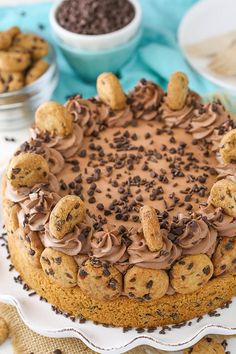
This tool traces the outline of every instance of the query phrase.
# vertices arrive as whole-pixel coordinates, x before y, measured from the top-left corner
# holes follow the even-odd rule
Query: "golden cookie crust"
[[[19,237],[22,242],[22,248],[21,248],[23,256],[28,260],[29,264],[36,268],[41,268],[40,258],[44,248],[38,236],[37,232],[32,231],[28,230],[22,230],[18,229],[18,233]]]
[[[131,298],[136,298],[140,300],[156,300],[162,298],[166,293],[168,289],[169,283],[169,278],[166,272],[162,270],[158,270],[141,268],[136,266],[134,266],[128,270],[124,278],[124,292]]]
[[[48,101],[41,105],[37,110],[35,116],[35,123],[38,128],[43,132],[47,131],[54,134],[61,136],[66,136],[72,133],[73,127],[73,119],[72,115],[68,112],[64,106],[56,102],[52,101]]]
[[[213,186],[210,193],[210,203],[216,207],[219,207],[223,209],[225,213],[231,216],[236,217],[236,183],[233,181],[229,179],[222,179],[218,181],[213,185]]]
[[[118,79],[113,73],[107,72],[108,73],[103,73],[97,77],[97,90],[99,98],[105,103],[113,109],[117,110],[125,108],[126,104],[126,97],[120,83]]]
[[[73,257],[67,255],[59,251],[57,251],[51,248],[45,248],[41,255],[40,260],[41,265],[43,270],[47,277],[54,281],[63,287],[73,287],[77,285],[77,277],[78,267]]]
[[[62,198],[61,198],[52,211],[50,215],[49,224],[49,229],[51,234],[58,239],[62,239],[65,235],[73,230],[76,225],[81,223],[84,218],[84,203],[79,196],[72,195],[68,195]]]
[[[40,295],[47,299],[49,303],[54,305],[62,310],[75,316],[82,316],[88,319],[99,322],[116,326],[149,327],[160,326],[173,323],[179,323],[200,316],[216,309],[232,298],[236,293],[236,274],[221,276],[211,280],[197,292],[185,295],[179,294],[175,294],[171,296],[166,295],[160,299],[154,301],[140,302],[124,297],[120,297],[111,301],[98,300],[94,298],[90,297],[88,293],[85,294],[78,286],[71,288],[63,288],[45,274],[42,269],[38,269],[29,264],[19,253],[19,242],[14,235],[9,235],[9,245],[11,257],[11,261],[26,283]]]
[[[207,283],[213,274],[213,265],[210,259],[207,255],[201,254],[199,255],[193,255],[184,257],[175,263],[170,272],[171,285],[176,291],[181,294],[190,294],[198,290]]]
[[[49,66],[47,62],[42,60],[38,60],[31,66],[26,75],[25,79],[25,83],[28,84],[29,84],[35,81],[44,74],[47,70]]]
[[[25,153],[13,157],[7,169],[7,177],[9,182],[14,188],[27,187],[31,187],[38,183],[43,183],[48,181],[49,173],[49,168],[47,163],[45,159],[40,155],[32,153]]]
[[[122,291],[122,274],[113,266],[107,263],[94,260],[87,260],[83,266],[79,268],[78,277],[78,284],[80,288],[86,295],[90,295],[94,298],[100,300],[109,300],[114,299],[120,296]]]
[[[236,239],[234,238],[224,237],[219,243],[213,257],[212,261],[214,266],[214,275],[217,276],[221,274],[236,272]]]

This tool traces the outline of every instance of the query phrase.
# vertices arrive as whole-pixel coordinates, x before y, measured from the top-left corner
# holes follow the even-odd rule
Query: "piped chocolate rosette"
[[[227,301],[236,293],[235,284],[226,289],[223,276],[232,281],[236,270],[236,184],[235,176],[236,146],[236,130],[229,114],[220,102],[202,103],[200,97],[189,89],[186,74],[176,72],[170,79],[167,94],[156,84],[142,79],[129,94],[125,94],[118,79],[111,72],[98,76],[97,85],[98,96],[88,99],[77,96],[70,98],[64,106],[52,101],[47,102],[38,108],[29,140],[19,148],[9,164],[4,182],[4,206],[5,220],[9,238],[10,252],[14,254],[13,263],[32,288],[47,297],[51,284],[55,285],[59,295],[61,288],[65,297],[61,306],[66,312],[78,313],[77,304],[89,319],[97,317],[89,310],[103,305],[110,314],[108,319],[99,314],[99,321],[116,325],[127,324],[127,320],[113,318],[108,309],[112,300],[122,310],[123,304],[139,315],[132,323],[142,326],[182,321],[195,315],[205,313]],[[22,259],[40,273],[41,285],[33,285],[31,277],[22,270],[14,249],[14,243],[19,247]],[[209,291],[211,285],[217,294],[219,280],[225,295],[212,300]],[[198,311],[193,304],[197,297],[202,299],[209,298],[210,305],[199,305]],[[139,307],[140,302],[147,303],[147,309],[153,315],[150,321],[142,311],[146,307]],[[182,295],[189,304],[189,315],[181,309]],[[60,307],[61,302],[55,294],[48,299]],[[179,309],[175,316],[171,315],[173,300]],[[91,305],[83,305],[82,300]],[[160,306],[158,315],[156,305]],[[166,315],[159,315],[164,310]]]

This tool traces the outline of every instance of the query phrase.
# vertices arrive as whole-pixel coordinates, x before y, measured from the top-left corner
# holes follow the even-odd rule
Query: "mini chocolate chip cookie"
[[[40,106],[36,111],[35,120],[36,125],[40,130],[44,132],[48,131],[52,134],[55,134],[63,137],[68,135],[72,133],[73,127],[73,119],[72,115],[68,112],[64,106],[56,102],[52,101],[48,101]]]
[[[170,276],[171,284],[175,291],[182,294],[189,294],[194,292],[198,290],[206,284],[212,276],[214,268],[212,262],[208,256],[203,254],[193,255],[184,257],[175,263],[173,267],[170,272]]]
[[[222,158],[225,163],[230,163],[235,161],[236,159],[236,129],[232,129],[232,130],[226,133],[223,137],[220,143],[220,154]]]
[[[189,92],[188,85],[188,79],[185,73],[179,72],[175,72],[171,77],[168,84],[167,97],[167,103],[169,107],[173,110],[179,110],[183,108],[185,104]]]
[[[25,187],[33,187],[35,184],[48,182],[49,174],[49,168],[47,163],[45,159],[40,155],[33,153],[25,153],[13,157],[8,167],[7,172],[7,178],[9,182],[14,188]]]
[[[19,33],[15,38],[13,44],[16,47],[24,48],[30,51],[34,60],[37,60],[48,54],[49,47],[47,41],[46,41],[41,37],[37,35],[30,33]]]
[[[78,268],[77,264],[72,256],[67,255],[59,251],[57,251],[51,248],[45,248],[41,255],[40,261],[43,270],[48,277],[63,287],[75,287],[77,284],[77,278]]]
[[[54,208],[51,213],[49,221],[49,228],[50,232],[54,237],[58,239],[62,239],[66,234],[70,232],[74,229],[75,225],[80,224],[84,218],[84,203],[79,196],[73,195],[68,195],[59,200],[59,201]]]
[[[9,335],[9,329],[7,324],[5,320],[3,319],[5,318],[0,317],[0,345],[4,343],[8,337]]]
[[[213,186],[210,193],[210,201],[215,207],[219,207],[223,209],[225,213],[231,216],[236,217],[236,183],[229,179],[222,179],[218,181],[213,185]]]
[[[185,350],[184,353],[185,354],[225,354],[225,351],[223,346],[214,339],[208,337],[203,339],[191,348]]]
[[[13,51],[0,51],[0,71],[13,73],[14,72],[19,72],[23,71],[29,67],[31,63],[31,57],[29,53],[25,51],[23,51],[25,52],[12,50]]]
[[[23,87],[25,83],[25,81],[24,74],[21,72],[8,72],[0,71],[0,93],[7,92],[11,92],[19,89]]]
[[[97,77],[97,90],[99,98],[105,103],[113,109],[121,109],[125,108],[126,104],[126,97],[124,93],[120,83],[117,77],[112,73],[103,73]]]
[[[151,252],[159,251],[162,247],[163,245],[163,241],[161,233],[159,221],[154,208],[150,206],[146,205],[140,209],[140,217],[143,230],[144,237],[146,241],[146,243]]]
[[[160,298],[164,296],[168,290],[169,282],[169,278],[166,272],[162,270],[157,270],[151,269],[141,268],[137,266],[134,266],[128,270],[124,278],[124,291],[129,297],[137,299],[141,301],[146,300],[155,300]]]
[[[99,300],[111,300],[120,296],[122,291],[122,274],[113,266],[105,262],[102,262],[96,259],[91,259],[86,261],[84,265],[80,267],[78,274],[78,284],[82,291],[83,291],[90,296]]]
[[[22,250],[24,255],[27,259],[27,260],[33,267],[37,268],[41,268],[40,258],[44,248],[39,237],[37,232],[35,232],[28,230],[19,229],[18,232],[19,237],[22,242]]]
[[[5,31],[0,32],[0,50],[6,50],[10,47],[15,36],[19,33],[20,33],[20,29],[16,26],[14,26]]]
[[[33,64],[27,72],[26,74],[25,83],[28,84],[29,84],[35,81],[44,74],[47,70],[49,66],[47,62],[42,60],[38,60]]]
[[[212,259],[214,267],[214,275],[217,276],[222,275],[220,274],[232,273],[236,272],[236,239],[234,238],[224,237],[219,243],[214,254]]]

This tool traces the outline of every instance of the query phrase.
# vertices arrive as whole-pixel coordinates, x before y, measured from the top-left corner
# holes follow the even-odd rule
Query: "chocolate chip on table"
[[[58,8],[56,15],[56,18],[59,24],[68,31],[81,34],[93,35],[109,33],[113,32],[124,27],[131,22],[135,14],[135,10],[132,4],[127,0],[64,0]]]

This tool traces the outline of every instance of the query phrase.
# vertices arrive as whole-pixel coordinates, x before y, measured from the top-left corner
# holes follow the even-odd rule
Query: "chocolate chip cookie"
[[[173,267],[170,272],[170,276],[171,284],[175,291],[182,294],[189,294],[194,292],[198,290],[206,284],[212,276],[214,268],[212,262],[208,256],[203,254],[193,255],[184,257],[175,263]]]
[[[48,277],[53,281],[57,282],[60,286],[65,287],[73,287],[77,285],[77,278],[78,268],[77,264],[74,259],[74,258],[59,251],[57,251],[51,248],[45,248],[41,255],[40,261],[43,270]]]
[[[49,173],[49,168],[47,163],[45,159],[40,155],[33,153],[24,153],[13,157],[8,167],[7,172],[7,178],[9,182],[14,188],[27,187],[31,187],[38,183],[44,183],[48,181]]]
[[[215,340],[211,338],[208,337],[203,339],[191,348],[185,350],[184,353],[185,354],[225,354],[225,351],[223,346]]]
[[[72,115],[68,112],[64,106],[56,102],[52,101],[48,101],[41,105],[37,110],[35,116],[35,122],[37,127],[43,132],[49,131],[52,134],[54,134],[62,136],[66,136],[72,133],[73,127],[73,119]]]
[[[220,274],[232,273],[236,272],[236,239],[234,238],[224,237],[219,243],[215,252],[212,259],[214,267],[214,275],[217,276],[222,275]]]
[[[48,48],[48,43],[41,37],[37,35],[30,33],[19,33],[15,38],[13,44],[17,47],[24,48],[30,51],[34,60],[37,60],[48,54],[49,46]]]
[[[102,73],[97,79],[97,90],[99,98],[105,103],[113,109],[121,109],[125,108],[126,104],[126,97],[124,93],[120,83],[117,77],[112,73]]]
[[[122,291],[122,274],[113,266],[105,262],[101,262],[95,259],[85,261],[87,262],[84,265],[80,267],[78,274],[78,284],[82,291],[94,298],[101,300],[111,300],[120,296]]]
[[[129,297],[138,299],[142,301],[145,300],[155,300],[160,298],[164,296],[168,290],[169,282],[169,278],[166,272],[162,270],[158,270],[141,268],[136,266],[134,266],[128,270],[124,278],[124,291]]]
[[[163,241],[161,233],[159,221],[155,210],[153,207],[146,205],[140,209],[140,217],[143,230],[144,237],[146,241],[146,243],[151,252],[159,251],[162,247],[163,245]]]
[[[15,72],[19,72],[23,71],[29,67],[31,63],[31,57],[29,53],[25,51],[23,51],[25,52],[12,50],[13,51],[0,51],[0,71],[13,73]]]
[[[27,72],[25,80],[26,84],[29,84],[35,81],[44,74],[47,70],[49,66],[47,62],[42,60],[38,60],[33,64]]]
[[[24,74],[21,72],[8,72],[0,71],[0,93],[7,92],[11,92],[17,90],[18,90],[24,86],[25,82]]]
[[[67,195],[60,200],[56,205],[52,211],[50,217],[49,224],[49,228],[50,232],[54,237],[58,239],[62,239],[66,234],[70,232],[74,229],[75,225],[80,224],[84,218],[84,203],[79,196],[73,195]]]
[[[210,203],[216,207],[219,207],[223,209],[225,213],[231,216],[236,217],[236,183],[233,181],[229,179],[222,179],[218,181],[217,181],[213,186],[210,193]]]

